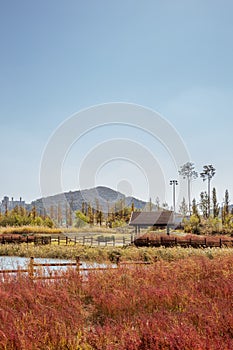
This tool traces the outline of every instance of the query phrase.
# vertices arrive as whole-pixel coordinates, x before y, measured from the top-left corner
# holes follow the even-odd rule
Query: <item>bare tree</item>
[[[160,210],[160,200],[158,196],[157,196],[155,200],[156,206],[156,210]]]
[[[208,195],[206,191],[202,192],[200,194],[200,208],[202,212],[203,218],[206,219],[208,218]]]
[[[215,174],[215,170],[217,170],[212,166],[214,165],[205,165],[203,166],[203,170],[200,174],[200,175],[204,182],[206,179],[208,183],[208,218],[210,215],[210,184],[211,180]]]
[[[152,201],[150,197],[149,202],[149,211],[152,212]]]
[[[194,163],[190,162],[188,162],[186,163],[180,167],[179,174],[180,175],[185,179],[187,179],[188,189],[188,205],[189,213],[191,216],[191,182],[192,180],[197,178],[198,176],[198,174],[195,170]]]

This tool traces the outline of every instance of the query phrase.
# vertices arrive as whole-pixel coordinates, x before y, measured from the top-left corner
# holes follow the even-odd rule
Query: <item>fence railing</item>
[[[29,278],[33,280],[44,279],[58,279],[66,277],[64,274],[52,273],[52,270],[47,270],[44,268],[61,267],[74,267],[76,273],[78,273],[80,277],[83,277],[83,272],[100,271],[106,271],[110,269],[114,269],[125,266],[140,265],[148,265],[154,262],[140,261],[121,261],[117,258],[116,264],[107,264],[104,266],[98,266],[84,267],[81,261],[80,262],[80,257],[76,257],[75,261],[69,262],[61,262],[45,263],[35,262],[34,257],[31,257],[27,266],[27,268],[9,269],[0,270],[0,275],[5,276],[5,275],[14,274],[20,275],[21,274],[27,274]],[[57,269],[56,272],[60,272]]]
[[[19,236],[14,235],[0,236],[0,244],[15,243],[19,244],[20,243],[33,243],[36,245],[54,244],[61,245],[74,245],[78,244],[92,246],[124,246],[130,244],[134,239],[133,234],[129,234],[122,236],[90,236],[91,235],[85,236],[75,236],[71,237],[67,236],[27,236],[17,235]]]
[[[134,239],[134,237],[131,233],[131,235],[123,236],[113,236],[115,235],[109,236],[81,236],[67,237],[69,236],[64,237],[58,236],[57,238],[51,237],[50,244],[67,245],[72,245],[80,244],[84,246],[100,247],[101,246],[114,246],[112,247],[119,246],[123,246],[128,245],[132,243]]]
[[[220,248],[225,246],[229,247],[233,247],[233,239],[219,238],[220,239],[208,238],[191,238],[185,239],[185,238],[166,236],[168,237],[157,237],[152,239],[148,238],[140,237],[136,238],[132,233],[127,235],[121,236],[117,235],[107,236],[101,235],[103,236],[71,236],[73,237],[65,236],[13,236],[15,235],[1,236],[0,234],[0,244],[15,243],[33,243],[36,245],[43,245],[47,244],[60,245],[75,245],[77,244],[85,246],[98,247],[104,247],[109,246],[113,247],[118,246],[124,246],[128,245],[132,243],[137,246],[146,246],[157,247],[161,246],[168,247],[178,246],[185,247],[220,247]]]

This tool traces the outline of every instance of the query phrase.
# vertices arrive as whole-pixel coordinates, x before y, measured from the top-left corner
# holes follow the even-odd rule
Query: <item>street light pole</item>
[[[176,180],[170,180],[170,185],[174,186],[173,187],[173,208],[175,214],[175,186],[178,185],[178,181]]]

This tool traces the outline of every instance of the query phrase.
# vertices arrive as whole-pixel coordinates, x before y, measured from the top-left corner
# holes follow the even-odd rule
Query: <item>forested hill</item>
[[[38,199],[32,202],[32,205],[35,205],[37,211],[39,212],[45,210],[43,209],[50,210],[52,206],[53,208],[60,207],[61,211],[65,211],[68,205],[72,210],[72,211],[81,210],[83,203],[90,204],[93,208],[97,209],[99,207],[102,211],[106,212],[119,205],[126,206],[131,206],[133,201],[135,209],[143,210],[147,204],[146,202],[133,197],[128,197],[120,192],[107,187],[99,186],[95,188],[76,191],[71,191],[51,196]]]

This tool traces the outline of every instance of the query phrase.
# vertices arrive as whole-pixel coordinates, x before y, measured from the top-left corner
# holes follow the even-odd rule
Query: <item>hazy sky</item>
[[[0,146],[1,151],[0,196],[7,195],[17,198],[21,195],[27,202],[40,197],[39,172],[42,155],[50,136],[62,122],[76,112],[94,105],[111,102],[128,102],[138,104],[159,112],[177,131],[184,142],[197,171],[201,172],[203,164],[213,164],[217,171],[212,183],[217,189],[218,198],[220,203],[227,187],[233,200],[233,165],[232,161],[233,141],[232,135],[233,129],[233,23],[232,19],[233,5],[232,0],[149,0],[115,1],[47,0],[33,1],[1,0],[0,5],[0,33],[1,37],[0,72],[0,113],[1,123]],[[170,165],[165,153],[158,144],[153,145],[148,136],[137,134],[121,126],[88,136],[74,145],[64,162],[63,177],[64,190],[78,188],[77,175],[81,160],[99,143],[112,138],[129,137],[149,147],[163,169],[167,185],[165,199],[171,204],[171,191],[168,180],[177,177],[175,168]],[[130,183],[132,195],[146,199],[151,194],[153,201],[156,193],[147,194],[142,172],[130,163],[124,164],[122,159],[103,166],[96,175],[96,185],[101,184],[130,192]],[[198,178],[193,185],[193,193],[196,197],[207,185]]]

